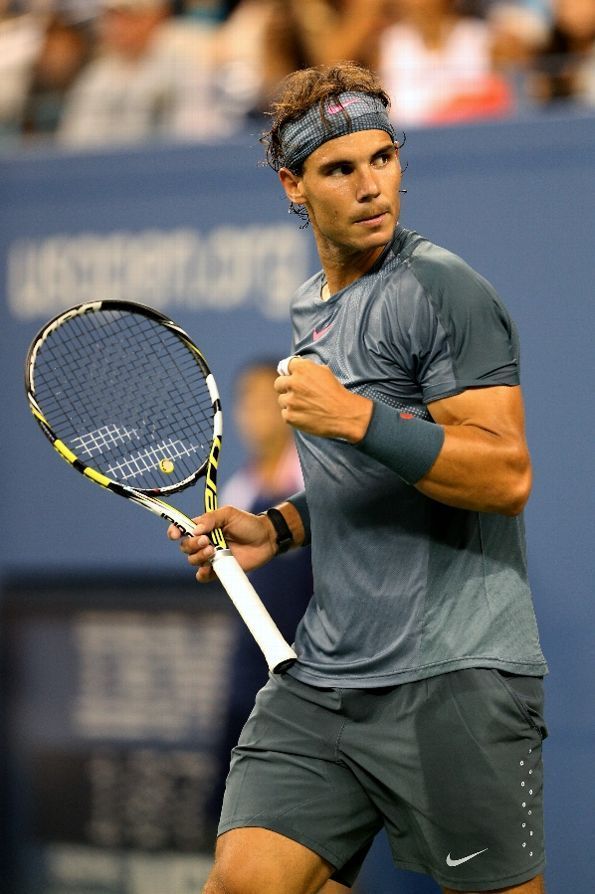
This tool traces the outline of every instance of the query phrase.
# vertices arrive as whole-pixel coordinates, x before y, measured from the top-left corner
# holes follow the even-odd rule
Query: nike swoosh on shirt
[[[333,324],[331,323],[318,330],[314,330],[312,334],[314,342],[318,340],[329,331]]]
[[[446,861],[447,865],[451,867],[455,867],[468,861],[487,851],[489,849],[487,848],[481,850],[474,853],[468,855],[462,858],[456,859],[451,858],[450,852],[447,856]]]

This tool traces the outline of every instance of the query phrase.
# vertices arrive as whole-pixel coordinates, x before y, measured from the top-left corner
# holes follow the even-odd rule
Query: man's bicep
[[[452,396],[428,404],[428,409],[434,421],[442,426],[472,426],[501,437],[525,440],[524,408],[521,387],[517,386],[496,386],[481,388],[471,388]]]
[[[427,496],[452,506],[477,511],[517,515],[523,510],[531,490],[531,463],[525,436],[523,402],[519,386],[492,386],[483,388],[469,389],[456,395],[429,404],[428,408],[434,420],[443,427],[445,435],[442,449],[430,472],[415,485]]]

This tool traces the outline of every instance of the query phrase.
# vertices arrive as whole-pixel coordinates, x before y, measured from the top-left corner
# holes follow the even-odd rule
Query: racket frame
[[[193,536],[195,526],[193,520],[175,507],[161,499],[162,495],[182,491],[204,476],[204,512],[214,511],[217,507],[217,475],[222,437],[222,409],[217,384],[203,354],[181,327],[162,313],[146,305],[122,300],[102,300],[86,302],[67,309],[47,322],[32,340],[25,362],[25,389],[30,410],[37,423],[56,451],[66,462],[89,480],[107,490],[129,500],[175,526],[183,536]],[[90,313],[98,313],[103,310],[117,311],[143,315],[167,328],[181,340],[193,356],[205,379],[213,410],[213,432],[209,455],[199,468],[179,482],[158,488],[145,489],[132,487],[110,478],[98,470],[82,461],[56,434],[37,401],[35,389],[35,365],[38,354],[44,343],[58,328],[75,318]],[[282,674],[296,659],[296,653],[285,641],[245,574],[233,556],[220,529],[215,529],[208,535],[215,551],[212,561],[213,569],[263,652],[270,670]]]

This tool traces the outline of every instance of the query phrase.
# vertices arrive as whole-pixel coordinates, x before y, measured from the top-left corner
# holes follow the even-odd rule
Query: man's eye
[[[348,175],[351,171],[350,165],[338,165],[330,170],[330,176],[344,176]]]
[[[383,153],[374,159],[374,165],[377,167],[382,167],[386,165],[390,161],[390,157],[389,153]]]

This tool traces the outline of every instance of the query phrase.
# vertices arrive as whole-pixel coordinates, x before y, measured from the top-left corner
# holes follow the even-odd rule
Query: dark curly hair
[[[388,110],[390,106],[389,96],[384,90],[377,76],[369,70],[353,62],[347,61],[330,66],[313,67],[296,71],[286,77],[281,83],[279,92],[267,115],[272,118],[272,124],[269,130],[262,134],[260,141],[265,147],[265,161],[273,170],[278,171],[284,166],[284,155],[281,137],[282,128],[288,123],[298,119],[313,106],[328,100],[336,100],[339,94],[346,92],[360,92],[378,98]]]

